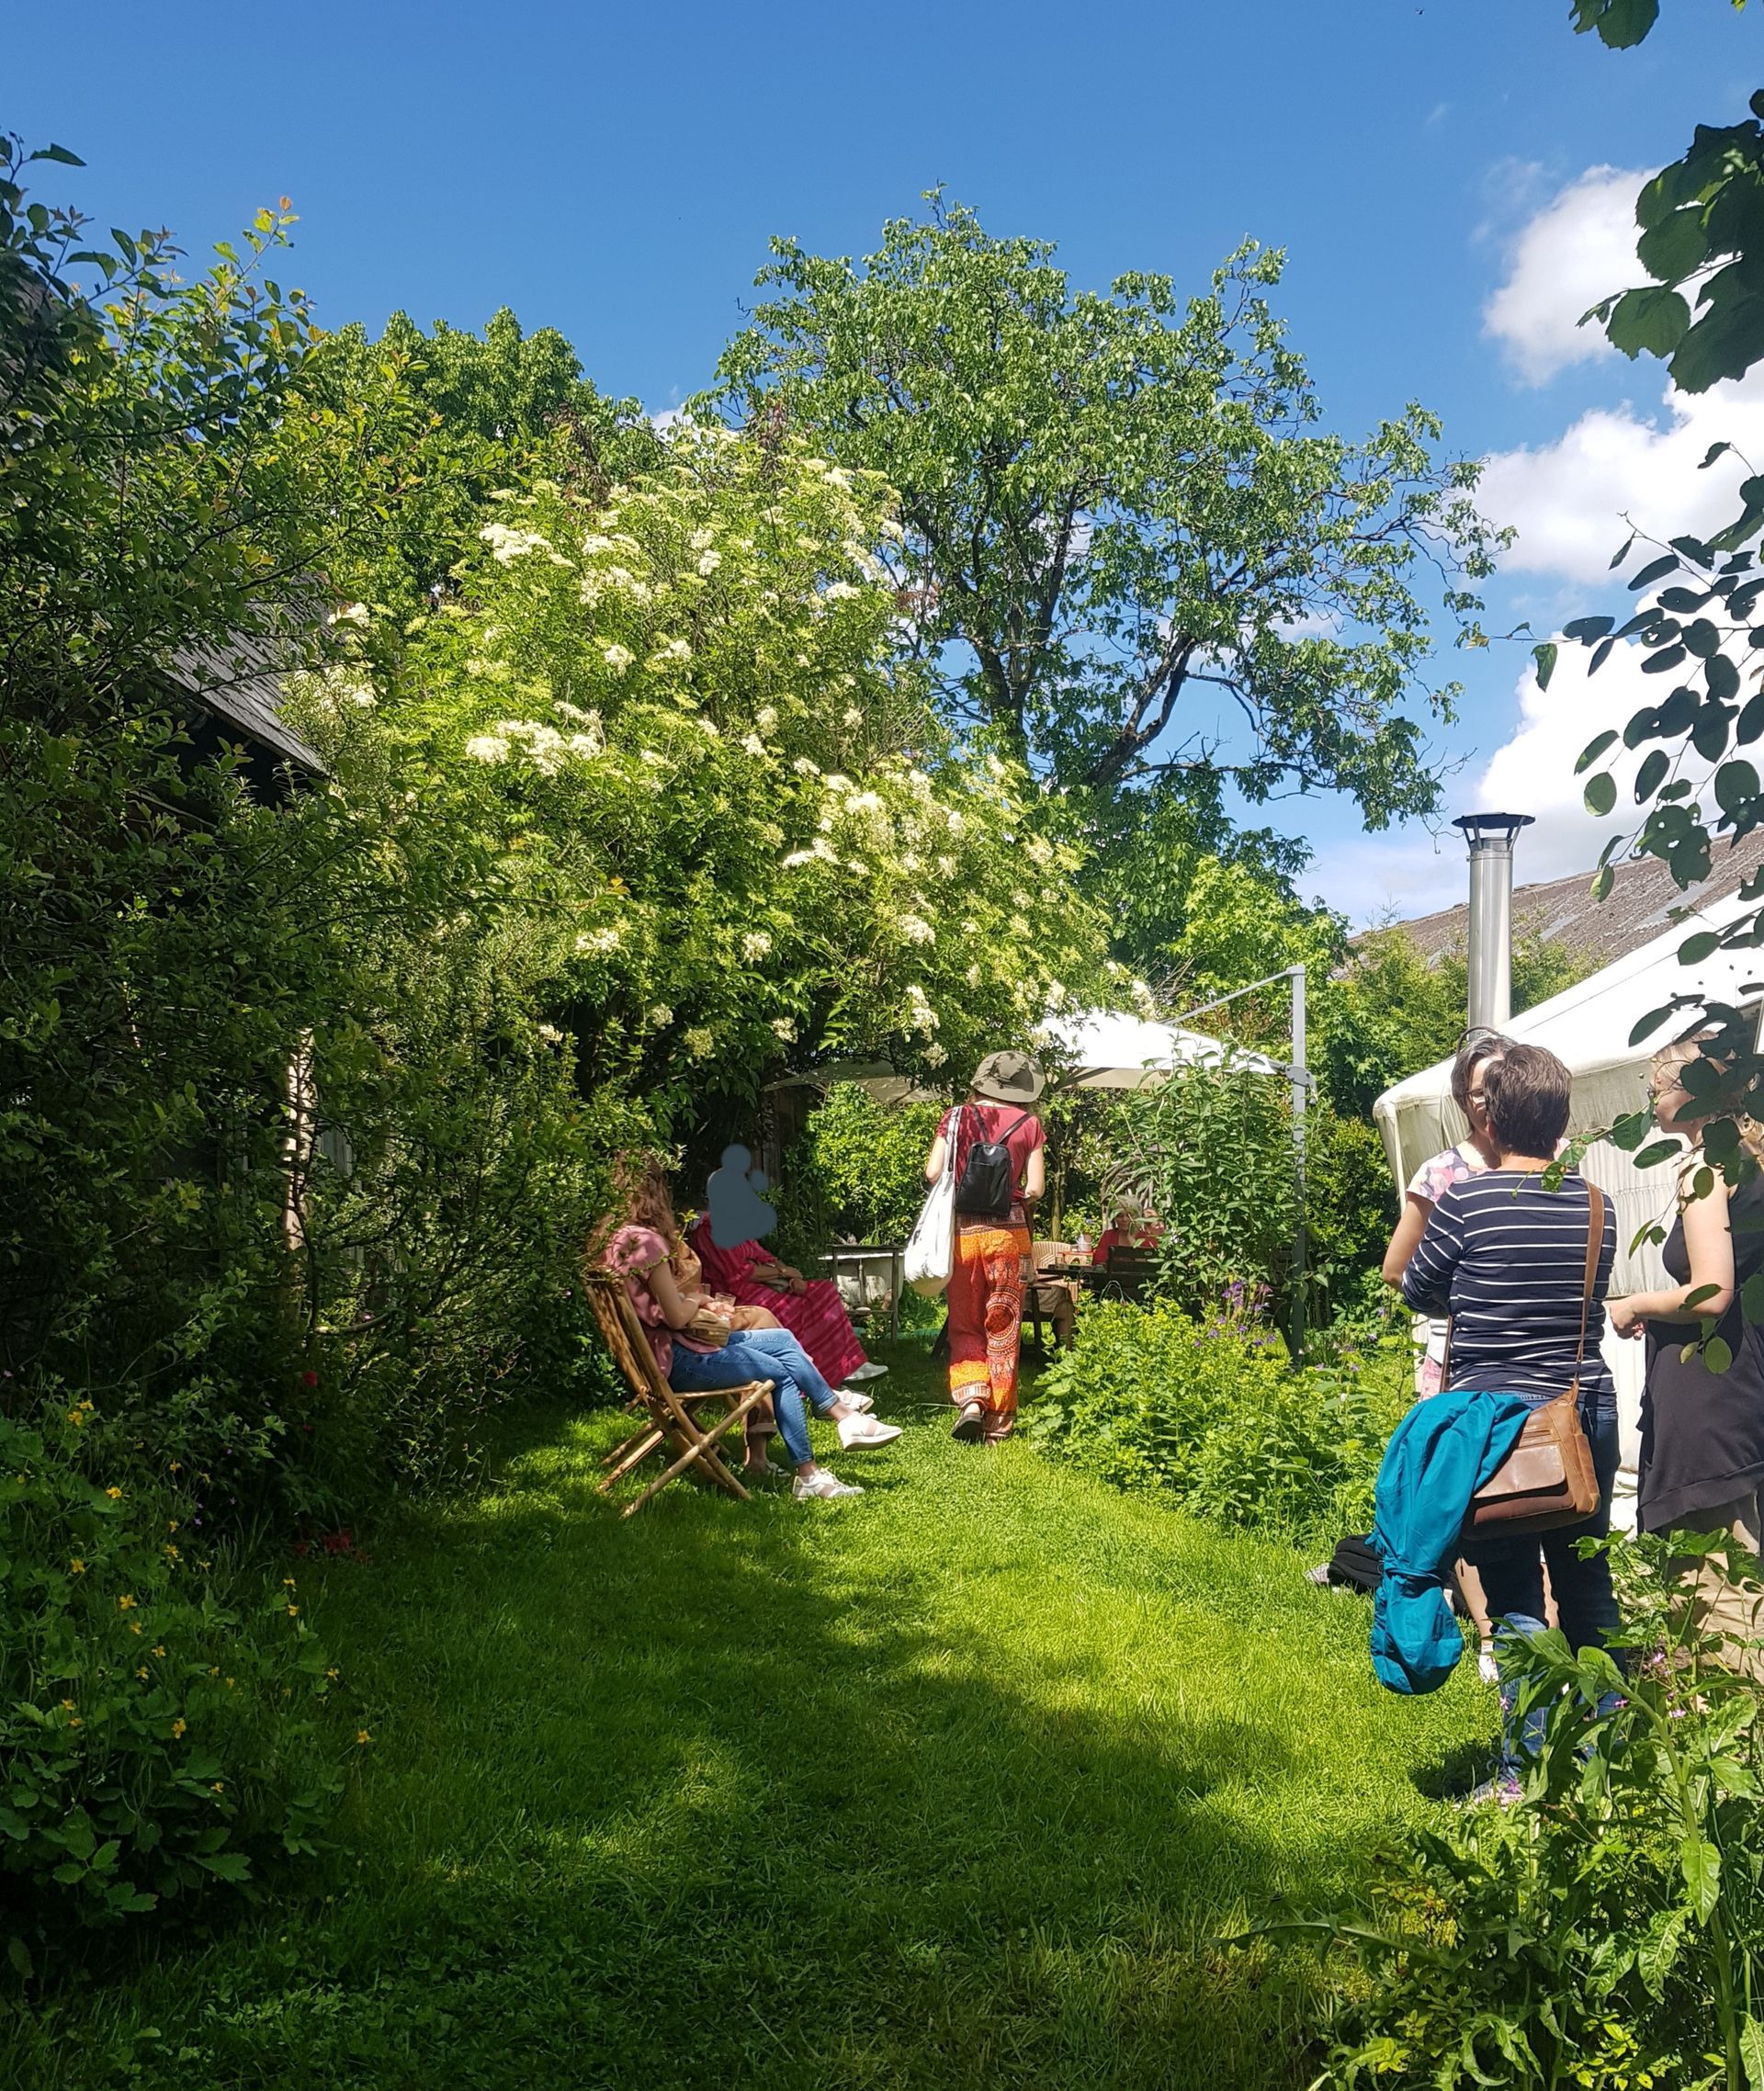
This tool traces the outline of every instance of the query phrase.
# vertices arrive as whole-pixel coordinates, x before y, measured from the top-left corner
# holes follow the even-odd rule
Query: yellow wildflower
[[[210,1791],[218,1794],[224,1791],[224,1782],[217,1781],[211,1784]]]
[[[148,1669],[143,1666],[138,1667],[135,1674],[141,1680],[148,1680],[150,1674]]]
[[[107,1498],[114,1501],[121,1499],[122,1491],[119,1486],[113,1486],[107,1488],[105,1492]]]
[[[171,1732],[174,1739],[180,1739],[187,1731],[187,1723],[181,1716],[174,1720]]]
[[[373,1739],[369,1731],[363,1729],[357,1732],[356,1742],[358,1746],[365,1746],[371,1743]]]
[[[84,1559],[76,1557],[70,1561],[69,1565],[70,1573],[76,1575],[85,1574],[86,1565]]]
[[[340,1677],[340,1671],[335,1666],[327,1668],[324,1674],[328,1679],[334,1681]]]
[[[138,1600],[131,1595],[124,1594],[119,1598],[119,1608],[125,1611],[136,1608]]]
[[[139,1636],[144,1630],[139,1621],[130,1622],[131,1632]]]
[[[69,1727],[77,1727],[83,1725],[83,1718],[76,1713],[71,1716],[68,1724]]]
[[[72,1712],[76,1710],[76,1701],[72,1699],[64,1698],[61,1702],[62,1709]]]
[[[164,1548],[164,1552],[168,1558],[175,1560],[180,1558],[180,1550],[175,1543],[168,1542]]]
[[[298,1617],[300,1608],[291,1604],[286,1607],[287,1615],[291,1618]]]
[[[155,1645],[152,1651],[153,1655],[156,1657],[163,1658],[166,1653],[165,1647],[162,1645]]]

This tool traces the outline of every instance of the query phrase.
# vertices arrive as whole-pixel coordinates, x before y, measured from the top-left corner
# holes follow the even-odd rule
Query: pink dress
[[[774,1261],[772,1251],[752,1239],[727,1250],[714,1243],[707,1217],[701,1217],[688,1232],[688,1241],[702,1263],[705,1285],[744,1305],[767,1308],[787,1330],[795,1334],[823,1377],[836,1388],[866,1361],[837,1289],[831,1280],[809,1281],[801,1295],[765,1284],[752,1275],[754,1266]]]
[[[708,1352],[718,1347],[669,1329],[660,1304],[647,1283],[650,1273],[671,1260],[671,1250],[665,1238],[658,1231],[632,1224],[617,1228],[607,1243],[601,1259],[604,1267],[623,1276],[626,1290],[641,1324],[664,1379],[670,1375],[675,1345],[693,1351]]]

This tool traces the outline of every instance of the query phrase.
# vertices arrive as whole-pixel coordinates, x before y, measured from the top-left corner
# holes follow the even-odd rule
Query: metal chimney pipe
[[[1465,834],[1469,852],[1468,991],[1466,1022],[1470,1028],[1502,1029],[1511,1016],[1511,910],[1513,840],[1522,827],[1532,824],[1532,817],[1501,813],[1463,815],[1453,823]]]

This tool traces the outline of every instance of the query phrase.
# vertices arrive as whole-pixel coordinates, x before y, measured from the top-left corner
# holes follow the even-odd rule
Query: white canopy
[[[1757,905],[1731,896],[1690,913],[1681,923],[1506,1024],[1508,1036],[1556,1052],[1573,1074],[1570,1131],[1600,1126],[1646,1104],[1649,1059],[1659,1045],[1678,1034],[1688,1017],[1666,1023],[1638,1046],[1628,1043],[1636,1022],[1678,994],[1697,993],[1742,1007],[1757,1003],[1764,988],[1764,951],[1719,952],[1695,966],[1679,964],[1678,949],[1698,928],[1723,930]],[[1630,1155],[1599,1140],[1588,1150],[1584,1172],[1611,1198],[1618,1240],[1612,1292],[1649,1289],[1666,1283],[1657,1246],[1635,1238],[1650,1224],[1671,1225],[1675,1181],[1668,1168],[1637,1170]],[[1468,1128],[1450,1092],[1450,1060],[1416,1073],[1380,1096],[1373,1109],[1400,1193],[1422,1161],[1462,1140]],[[1632,1486],[1639,1441],[1638,1415],[1645,1365],[1642,1344],[1607,1336],[1603,1351],[1616,1379],[1623,1428],[1624,1476]],[[1627,1509],[1620,1478],[1619,1514]]]
[[[1135,1090],[1162,1081],[1174,1065],[1219,1066],[1229,1057],[1232,1067],[1270,1075],[1284,1072],[1276,1062],[1261,1054],[1232,1050],[1222,1042],[1201,1034],[1148,1021],[1119,1012],[1101,1012],[1050,1018],[1043,1028],[1044,1037],[1073,1057],[1079,1066],[1074,1083],[1079,1088]]]

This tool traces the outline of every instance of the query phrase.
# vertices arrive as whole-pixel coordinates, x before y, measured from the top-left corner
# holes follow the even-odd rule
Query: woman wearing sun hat
[[[947,1294],[950,1391],[959,1414],[952,1434],[962,1442],[998,1442],[1012,1431],[1016,1412],[1023,1297],[1023,1264],[1032,1247],[1027,1217],[1045,1190],[1044,1131],[1033,1107],[1045,1087],[1041,1068],[1023,1052],[999,1051],[983,1058],[969,1085],[967,1100],[942,1118],[924,1169],[927,1182],[937,1182],[947,1162],[956,1186],[954,1256]]]

